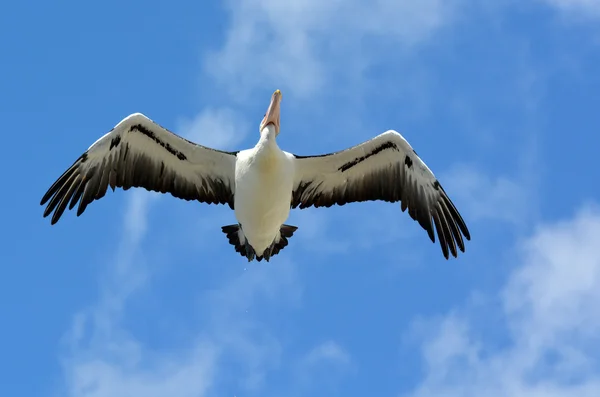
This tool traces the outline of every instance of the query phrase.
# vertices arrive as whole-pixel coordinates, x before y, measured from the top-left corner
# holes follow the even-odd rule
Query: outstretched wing
[[[204,203],[227,204],[233,209],[234,179],[236,153],[220,151],[195,144],[167,130],[140,113],[136,113],[125,118],[110,131],[91,146],[57,179],[42,198],[40,205],[48,203],[44,212],[44,218],[54,211],[50,223],[55,224],[68,206],[70,210],[79,202],[77,216],[81,215],[92,201],[103,198],[109,185],[113,190],[118,186],[126,190],[132,187],[141,187],[151,191],[170,193],[177,198],[188,200],[197,200]]]
[[[397,131],[390,130],[368,141],[343,151],[317,156],[296,156],[296,174],[291,208],[326,207],[354,202],[380,200],[390,202],[401,202],[402,211],[408,210],[409,215],[426,230],[431,240],[435,243],[434,224],[444,257],[448,260],[450,252],[456,258],[458,248],[464,253],[463,236],[470,241],[470,234],[462,217],[434,175],[409,144]]]

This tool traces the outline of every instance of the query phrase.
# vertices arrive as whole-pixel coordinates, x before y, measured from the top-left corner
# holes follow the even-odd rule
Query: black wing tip
[[[427,233],[432,243],[435,243],[436,239],[435,238],[435,234],[432,226],[430,226],[426,228]]]
[[[50,199],[51,195],[47,194],[50,193],[47,191],[45,195],[44,195],[40,201],[40,206],[42,206],[46,204],[49,199]]]
[[[458,258],[459,254],[459,251],[464,254],[466,251],[466,247],[463,245],[456,244],[456,248],[452,248],[455,246],[451,242],[448,242],[444,243],[440,243],[441,248],[443,255],[446,260],[449,260],[451,255],[454,258]],[[453,243],[457,243],[456,241]]]
[[[471,234],[462,216],[437,179],[433,186],[441,193],[441,199],[438,203],[437,208],[441,213],[450,229],[447,236],[447,241],[440,241],[445,258],[449,260],[449,255],[447,255],[447,250],[450,249],[453,257],[458,259],[458,254],[457,247],[463,254],[465,251],[465,247],[463,238],[470,242],[471,238]],[[436,229],[439,227],[436,223]]]
[[[444,252],[444,256],[446,260],[450,260],[451,259],[450,256],[452,256],[454,258],[458,258],[459,256],[458,251],[456,252],[450,252],[449,254],[442,250]],[[461,253],[465,253],[466,251],[464,246],[459,246],[458,249]]]
[[[467,233],[462,236],[458,230],[456,230],[457,234],[450,229],[458,228],[456,220],[452,218],[448,219],[444,219],[440,217],[440,214],[436,213],[433,217],[436,232],[437,232],[439,244],[443,255],[446,260],[449,260],[451,256],[457,259],[459,251],[464,253],[466,249],[461,237],[465,236],[466,240],[470,240],[470,235]],[[432,227],[426,229],[432,243],[436,243],[435,234]]]
[[[461,231],[463,231],[463,235],[466,239],[466,240],[470,241],[471,240],[471,236],[469,230],[468,231],[466,224],[464,227],[464,230]]]
[[[460,237],[456,238],[449,236],[447,241],[440,239],[440,245],[443,255],[446,260],[449,260],[451,255],[454,258],[458,258],[459,252],[464,253],[466,252],[466,248],[464,244],[460,241]],[[467,236],[463,236],[469,241],[471,239]],[[440,233],[445,233],[444,231],[440,231]],[[436,242],[432,240],[432,242]]]
[[[54,213],[51,223],[53,226],[60,218],[65,208],[60,209],[62,201],[68,193],[72,193],[74,192],[61,191],[74,183],[73,177],[77,174],[80,165],[88,160],[88,151],[83,152],[55,181],[45,193],[39,202],[42,207],[48,203],[44,212],[43,217],[45,218],[50,215],[53,211]],[[56,218],[56,212],[60,212],[60,213]]]

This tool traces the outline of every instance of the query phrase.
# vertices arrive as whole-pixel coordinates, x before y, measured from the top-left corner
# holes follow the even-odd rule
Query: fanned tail
[[[234,246],[236,252],[247,258],[249,262],[255,259],[260,262],[263,258],[268,262],[272,256],[277,254],[288,245],[288,239],[291,238],[298,227],[284,224],[280,227],[280,233],[279,237],[275,239],[269,248],[262,253],[262,255],[257,255],[253,247],[248,242],[245,237],[241,227],[238,223],[233,225],[222,226],[222,231],[226,234],[230,244]]]

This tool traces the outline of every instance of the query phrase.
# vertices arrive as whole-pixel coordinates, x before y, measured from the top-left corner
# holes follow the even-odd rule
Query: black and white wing
[[[402,211],[408,210],[409,215],[426,230],[431,240],[435,243],[434,224],[444,257],[448,259],[450,253],[457,258],[457,248],[464,252],[463,236],[470,241],[470,234],[462,217],[434,175],[409,144],[397,131],[390,130],[368,141],[348,149],[334,153],[316,156],[296,156],[296,172],[292,203],[292,208],[329,207],[335,204],[342,205],[347,203],[380,200],[390,202],[401,202]]]
[[[48,203],[44,212],[44,218],[54,211],[50,223],[55,224],[68,206],[70,210],[78,203],[77,216],[81,215],[92,201],[103,198],[109,185],[113,190],[117,187],[127,190],[132,187],[141,187],[151,191],[170,193],[177,198],[212,204],[228,204],[233,209],[234,179],[236,153],[220,151],[195,144],[167,130],[140,113],[135,113],[122,120],[108,133],[94,143],[56,180],[43,197],[40,204]]]

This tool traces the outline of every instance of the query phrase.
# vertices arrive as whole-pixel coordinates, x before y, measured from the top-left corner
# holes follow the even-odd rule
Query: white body
[[[295,173],[293,156],[281,150],[276,143],[274,126],[270,124],[265,130],[255,148],[238,152],[235,173],[235,215],[242,228],[242,232],[257,254],[261,255],[279,236],[281,226],[289,216]]]

